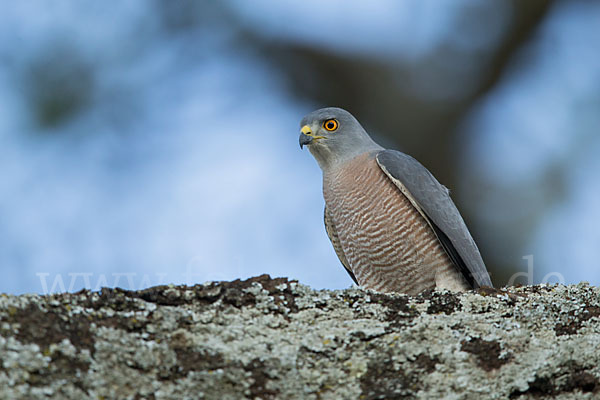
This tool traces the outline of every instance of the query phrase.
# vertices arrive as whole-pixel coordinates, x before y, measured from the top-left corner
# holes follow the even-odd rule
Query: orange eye
[[[329,119],[329,120],[324,121],[323,126],[327,131],[335,131],[338,127],[339,125],[337,120],[333,119]]]

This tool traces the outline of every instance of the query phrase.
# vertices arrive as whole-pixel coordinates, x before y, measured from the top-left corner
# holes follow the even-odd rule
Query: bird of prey
[[[317,110],[305,116],[301,122],[300,147],[307,146],[323,171],[323,192],[325,203],[324,217],[326,230],[339,259],[356,284],[364,288],[384,292],[394,292],[415,295],[427,289],[437,288],[462,291],[492,284],[481,255],[449,193],[424,166],[410,156],[398,151],[385,149],[373,141],[357,120],[348,112],[339,108],[330,107]]]

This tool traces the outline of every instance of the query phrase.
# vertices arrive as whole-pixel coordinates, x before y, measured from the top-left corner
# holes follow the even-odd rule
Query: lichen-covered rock
[[[426,292],[418,296],[388,295],[354,289],[338,291],[317,291],[283,278],[272,279],[266,275],[244,281],[221,282],[192,286],[162,286],[134,292],[117,289],[39,296],[0,296],[0,399],[238,399],[243,398],[280,399],[390,399],[397,398],[500,399],[534,399],[546,397],[569,399],[600,398],[600,289],[583,284],[568,287],[542,285],[501,290],[487,289],[460,294],[448,292]]]

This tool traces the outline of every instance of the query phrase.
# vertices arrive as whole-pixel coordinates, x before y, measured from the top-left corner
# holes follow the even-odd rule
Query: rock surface
[[[284,278],[272,279],[266,275],[244,281],[219,282],[193,286],[160,286],[137,292],[106,288],[99,292],[85,291],[44,296],[32,295],[0,296],[0,399],[237,399],[241,398],[280,399],[355,399],[432,398],[465,399],[535,399],[547,397],[567,399],[600,398],[600,289],[583,284],[575,286],[531,286],[504,290],[486,289],[460,294],[448,292],[427,292],[415,297],[382,294],[354,289],[338,291],[316,291]]]

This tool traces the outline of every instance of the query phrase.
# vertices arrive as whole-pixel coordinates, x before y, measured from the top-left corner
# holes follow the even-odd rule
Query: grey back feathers
[[[462,217],[450,197],[447,189],[422,165],[412,157],[398,151],[390,150],[384,150],[377,154],[376,158],[379,165],[396,185],[403,185],[409,193],[409,200],[414,201],[431,225],[445,250],[472,287],[487,286],[493,286],[479,251],[466,226]]]

